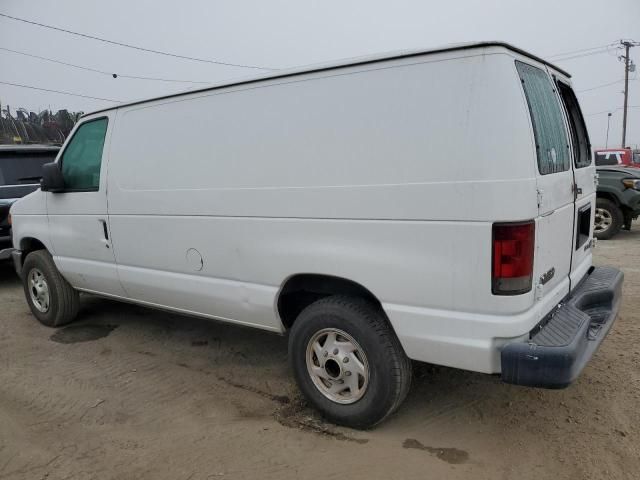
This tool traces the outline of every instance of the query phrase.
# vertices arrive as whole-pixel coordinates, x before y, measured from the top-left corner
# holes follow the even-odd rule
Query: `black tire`
[[[50,254],[45,250],[38,250],[27,255],[22,268],[22,279],[25,296],[28,304],[34,316],[44,325],[51,327],[57,327],[65,325],[73,321],[77,315],[79,307],[79,294],[62,276],[57,269]],[[44,278],[49,297],[48,309],[42,312],[35,303],[32,297],[30,280],[32,272],[40,272]]]
[[[363,299],[346,296],[331,296],[319,300],[305,308],[295,321],[289,337],[289,356],[297,384],[309,402],[329,420],[334,423],[354,428],[370,428],[383,420],[397,409],[408,393],[411,381],[412,371],[411,362],[405,353],[383,312]],[[307,367],[307,348],[316,334],[326,329],[337,329],[346,333],[357,343],[365,355],[369,373],[367,386],[362,396],[353,403],[343,404],[326,397],[315,384]]]
[[[611,200],[604,198],[597,198],[596,203],[596,209],[601,211],[611,219],[611,223],[606,229],[599,232],[595,231],[596,226],[594,228],[594,236],[600,240],[607,240],[618,234],[624,222],[624,215],[620,208]],[[596,210],[596,225],[598,222],[598,213]]]

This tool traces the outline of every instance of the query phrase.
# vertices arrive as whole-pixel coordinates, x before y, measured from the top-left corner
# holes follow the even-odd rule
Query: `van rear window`
[[[538,167],[540,174],[544,175],[566,171],[570,168],[569,147],[567,141],[567,135],[559,102],[555,92],[554,86],[548,74],[544,70],[516,60],[516,66],[525,94],[530,112],[534,132],[537,154]]]
[[[560,81],[555,81],[566,111],[569,129],[571,134],[574,156],[574,163],[576,168],[583,168],[591,165],[591,148],[585,123],[576,97],[573,91],[569,85]]]

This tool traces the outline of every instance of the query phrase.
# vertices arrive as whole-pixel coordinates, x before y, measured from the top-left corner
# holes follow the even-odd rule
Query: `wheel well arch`
[[[598,191],[596,195],[597,198],[601,198],[609,200],[613,202],[617,205],[619,206],[620,202],[616,195],[613,194],[609,192],[604,192]]]
[[[41,250],[47,250],[47,249],[43,242],[34,237],[26,237],[21,239],[18,246],[22,253],[22,261],[23,263],[28,254],[34,251]]]
[[[377,308],[382,309],[381,303],[375,295],[360,283],[341,277],[324,274],[300,273],[291,276],[285,280],[279,292],[276,305],[278,314],[284,326],[288,329],[292,326],[300,312],[309,305],[322,298],[334,295],[350,295],[365,299]]]

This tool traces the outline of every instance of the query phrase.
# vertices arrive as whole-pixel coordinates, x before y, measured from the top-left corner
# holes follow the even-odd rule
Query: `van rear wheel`
[[[62,276],[57,269],[50,254],[44,250],[38,250],[27,255],[22,270],[22,276],[23,286],[27,302],[34,316],[43,324],[50,327],[58,327],[69,323],[75,319],[79,308],[79,294]]]
[[[597,198],[594,225],[594,236],[601,240],[609,239],[616,235],[620,230],[624,221],[624,217],[620,208],[611,200],[604,198]]]
[[[380,422],[396,410],[408,393],[411,379],[411,364],[383,313],[363,299],[345,296],[332,296],[318,300],[303,310],[294,323],[289,340],[289,355],[295,378],[302,392],[310,403],[333,423],[355,428],[369,428]]]

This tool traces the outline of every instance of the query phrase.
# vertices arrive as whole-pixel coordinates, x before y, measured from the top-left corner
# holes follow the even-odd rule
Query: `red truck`
[[[616,165],[640,168],[640,156],[629,148],[619,148],[615,149],[605,149],[595,150],[594,153],[596,166],[607,166]]]

